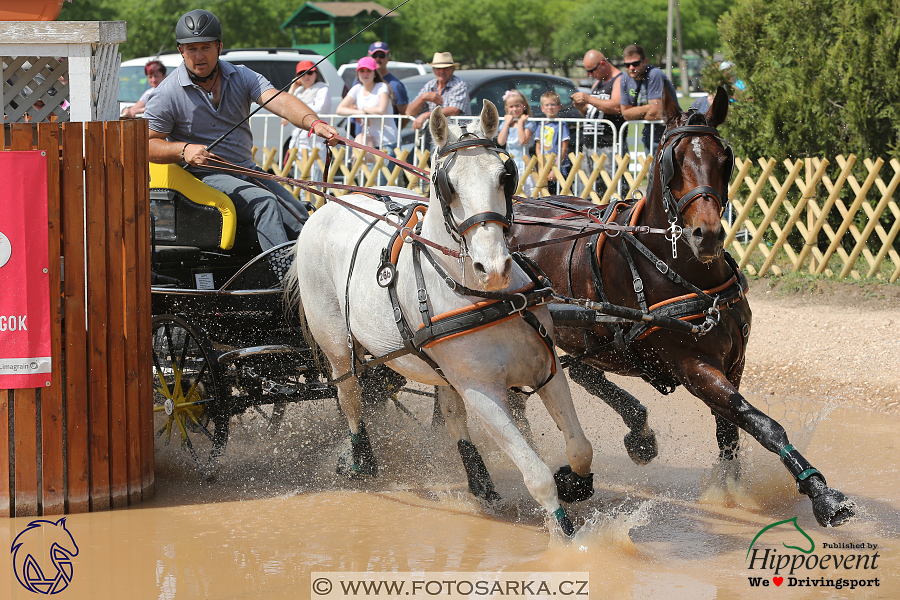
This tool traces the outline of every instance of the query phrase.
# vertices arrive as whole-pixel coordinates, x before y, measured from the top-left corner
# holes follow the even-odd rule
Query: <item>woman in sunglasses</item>
[[[297,64],[296,73],[300,75],[299,79],[295,80],[289,91],[318,115],[326,114],[331,111],[331,97],[329,89],[322,76],[311,61],[305,59]],[[325,160],[325,141],[317,136],[309,136],[307,131],[296,128],[292,134],[290,141],[289,148],[298,148],[297,158],[302,160],[302,150],[306,148],[310,153],[314,147],[319,148],[318,160]],[[321,172],[317,162],[312,167],[310,174],[310,180],[319,180]],[[282,118],[282,124],[287,125],[288,121]]]

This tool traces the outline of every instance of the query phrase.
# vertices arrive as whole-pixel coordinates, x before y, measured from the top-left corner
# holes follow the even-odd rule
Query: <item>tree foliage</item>
[[[623,48],[632,43],[640,43],[651,61],[658,65],[664,60],[666,49],[668,0],[590,0],[582,3],[565,18],[553,36],[553,55],[558,61],[572,63],[582,57],[587,49],[594,48],[602,51],[612,59],[621,59]],[[702,50],[713,51],[719,47],[716,21],[731,3],[727,0],[682,0],[680,4],[683,36],[682,45],[685,51]],[[673,48],[677,48],[677,42],[673,41]]]
[[[771,156],[775,158],[813,156],[831,157],[852,152],[864,156],[899,156],[900,113],[895,99],[900,95],[900,81],[895,68],[900,57],[900,23],[897,18],[900,3],[896,0],[809,0],[737,0],[732,10],[721,19],[719,29],[726,57],[736,63],[735,72],[747,85],[747,90],[738,93],[725,129],[743,156]]]
[[[413,0],[398,10],[399,17],[391,20],[389,40],[394,58],[400,60],[430,60],[435,51],[449,51],[466,68],[482,68],[499,63],[530,68],[548,66],[568,74],[582,75],[575,65],[588,48],[598,47],[617,57],[626,44],[640,41],[654,60],[664,54],[668,0],[556,0],[549,2],[534,0],[470,0],[463,4],[455,0]],[[298,0],[202,0],[198,3],[194,0],[76,0],[65,4],[60,18],[64,20],[125,20],[128,25],[128,40],[120,48],[124,59],[175,49],[174,25],[180,15],[195,8],[204,8],[215,13],[223,23],[226,47],[270,47],[290,45],[291,37],[279,27],[303,4]],[[681,0],[685,48],[714,50],[718,45],[715,21],[731,0]],[[360,38],[364,43],[379,39],[381,28],[377,27]],[[380,0],[381,4],[392,8],[396,4],[388,0]]]

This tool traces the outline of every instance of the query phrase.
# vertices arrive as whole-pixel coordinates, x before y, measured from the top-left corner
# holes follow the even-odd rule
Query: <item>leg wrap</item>
[[[814,474],[821,478],[823,483],[826,481],[819,471],[812,466],[792,445],[789,444],[780,451],[781,461],[798,483],[804,481]]]
[[[364,425],[361,421],[357,435],[351,433],[352,455],[353,464],[351,469],[358,474],[377,476],[377,463]]]

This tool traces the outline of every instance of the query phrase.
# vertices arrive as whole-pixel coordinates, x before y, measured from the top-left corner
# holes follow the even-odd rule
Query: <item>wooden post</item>
[[[0,150],[43,151],[47,154],[52,352],[51,385],[37,389],[0,390],[0,516],[33,516],[101,510],[137,503],[153,495],[153,466],[150,313],[148,130],[144,119],[119,122],[15,124],[6,126],[9,146],[0,145]]]

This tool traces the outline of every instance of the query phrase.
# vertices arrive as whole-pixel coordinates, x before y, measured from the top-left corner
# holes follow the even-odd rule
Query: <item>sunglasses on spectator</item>
[[[317,71],[315,70],[310,70],[303,73],[302,72],[301,76],[306,75],[316,75]]]
[[[599,67],[604,61],[600,60],[594,67],[589,69],[585,66],[586,73],[591,74],[596,71]]]
[[[386,58],[387,54],[382,52],[377,52],[373,54],[372,53],[372,58],[375,59],[382,59]]]
[[[632,62],[623,62],[624,66],[627,68],[636,68],[640,66],[643,62],[643,59],[640,60]]]

